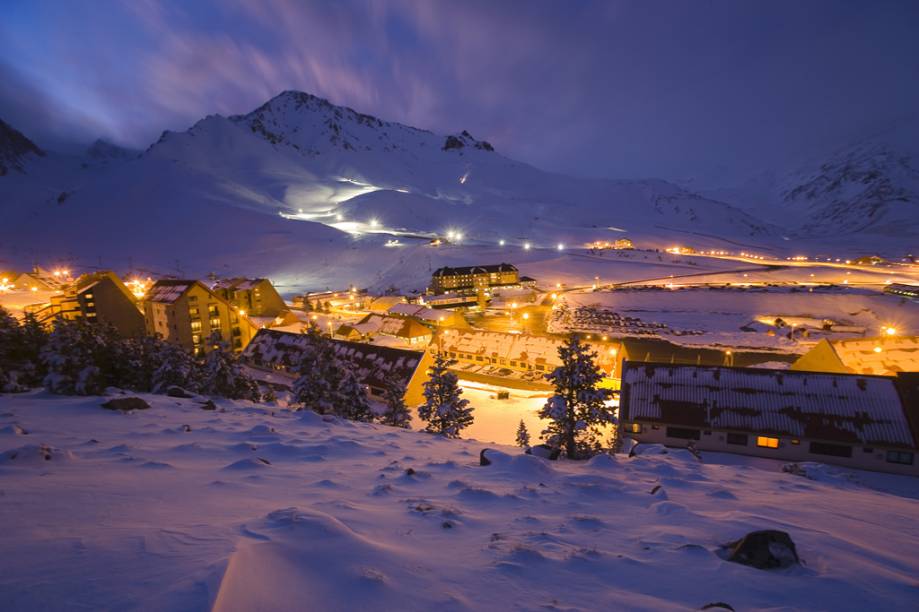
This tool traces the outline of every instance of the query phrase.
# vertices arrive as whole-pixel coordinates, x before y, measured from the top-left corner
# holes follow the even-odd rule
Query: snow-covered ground
[[[881,335],[888,326],[902,333],[915,333],[919,328],[919,303],[871,290],[850,288],[779,288],[723,289],[694,288],[637,290],[626,289],[598,292],[568,292],[563,297],[572,310],[578,306],[594,306],[640,320],[649,327],[635,329],[657,335],[680,344],[693,345],[765,348],[790,352],[804,352],[821,338],[838,339]],[[798,325],[798,333],[804,327],[808,328],[809,337],[805,338],[798,334],[794,341],[785,336],[790,328],[776,329],[770,325],[777,318]],[[620,335],[631,335],[622,328],[615,326],[608,329],[584,329],[590,331]],[[831,321],[844,331],[825,332],[820,329],[824,320]],[[740,330],[746,326],[753,331]],[[555,325],[554,331],[562,330]]]
[[[601,456],[587,463],[548,462],[505,446],[489,467],[478,466],[482,442],[442,440],[433,436],[226,401],[217,412],[202,411],[193,401],[146,395],[152,409],[124,415],[101,409],[99,398],[64,398],[37,392],[0,398],[0,609],[295,610],[524,610],[695,609],[722,601],[736,609],[915,610],[919,570],[919,479],[866,473],[818,472],[818,481],[780,472],[778,463],[707,454],[701,463],[682,452],[633,458]],[[718,555],[719,545],[764,527],[789,532],[805,565],[785,570],[763,571],[727,562]]]

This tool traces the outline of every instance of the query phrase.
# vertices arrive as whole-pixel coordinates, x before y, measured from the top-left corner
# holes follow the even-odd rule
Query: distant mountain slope
[[[250,113],[231,117],[209,115],[184,132],[166,132],[139,157],[100,141],[82,158],[51,154],[29,166],[29,173],[0,179],[0,205],[17,230],[4,233],[0,255],[11,259],[44,258],[64,253],[101,260],[140,261],[173,268],[218,269],[232,261],[255,265],[254,256],[267,257],[262,246],[276,239],[278,253],[306,257],[321,242],[325,258],[331,249],[352,249],[355,237],[373,246],[386,239],[367,235],[382,232],[434,235],[453,228],[463,232],[468,242],[527,241],[545,247],[627,235],[642,246],[663,247],[676,241],[702,245],[773,245],[780,242],[779,229],[729,204],[694,194],[664,180],[602,180],[577,178],[546,172],[504,156],[465,131],[446,136],[365,115],[302,92],[284,92]]]
[[[813,239],[857,245],[863,250],[908,249],[919,244],[919,120],[913,119],[898,122],[893,126],[786,173],[765,172],[736,187],[702,191],[705,195],[724,200],[785,228],[788,235],[800,239]]]
[[[36,145],[21,133],[0,119],[0,176],[3,176],[14,170],[22,172],[24,165],[31,156],[42,157],[46,154]]]

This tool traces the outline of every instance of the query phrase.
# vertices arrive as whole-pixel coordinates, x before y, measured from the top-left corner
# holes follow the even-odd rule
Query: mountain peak
[[[86,151],[85,156],[94,161],[109,161],[130,159],[136,157],[138,153],[129,149],[114,144],[100,138],[95,141]]]
[[[0,176],[6,175],[11,170],[24,171],[23,166],[29,155],[35,155],[41,157],[45,156],[45,152],[20,132],[0,119]]]

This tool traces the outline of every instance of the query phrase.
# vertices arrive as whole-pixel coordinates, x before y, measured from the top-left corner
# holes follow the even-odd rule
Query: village
[[[209,352],[214,333],[236,354],[255,380],[281,394],[291,390],[306,331],[312,329],[328,337],[339,356],[352,364],[372,401],[383,402],[388,382],[397,381],[408,407],[420,405],[431,365],[436,354],[448,357],[463,389],[480,410],[470,435],[509,443],[518,419],[537,433],[543,427],[536,413],[553,391],[545,376],[561,365],[558,348],[571,333],[577,333],[595,354],[595,362],[619,412],[621,433],[635,441],[801,461],[821,461],[872,470],[919,475],[919,338],[900,328],[882,327],[875,336],[862,327],[842,336],[820,335],[834,328],[825,322],[766,320],[762,338],[784,342],[783,346],[692,345],[692,331],[676,333],[666,325],[579,303],[579,298],[602,299],[604,295],[627,296],[636,289],[582,288],[546,283],[521,274],[516,265],[501,263],[436,269],[425,293],[374,295],[358,287],[298,294],[286,301],[268,278],[155,279],[133,275],[123,279],[110,270],[74,275],[68,268],[3,273],[0,303],[19,316],[30,315],[49,330],[58,318],[108,323],[123,337],[157,336],[199,358]],[[883,290],[913,300],[912,286],[899,284]]]

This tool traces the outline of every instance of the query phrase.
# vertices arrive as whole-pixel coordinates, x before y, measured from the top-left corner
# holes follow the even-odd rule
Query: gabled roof
[[[234,278],[220,279],[213,285],[213,289],[236,290],[249,290],[253,289],[259,284],[268,279],[262,278],[254,278],[236,277]]]
[[[620,410],[623,420],[644,420],[705,429],[717,429],[814,439],[846,444],[914,448],[916,443],[894,379],[889,377],[708,366],[676,365],[626,361],[623,370]]]
[[[145,301],[164,303],[174,303],[179,299],[193,286],[200,281],[193,280],[163,279],[155,282],[147,291],[144,296]]]
[[[437,277],[485,274],[503,272],[518,272],[517,268],[511,264],[503,263],[499,264],[495,264],[479,266],[453,267],[442,267],[434,271],[432,276]]]
[[[422,360],[424,352],[339,340],[330,340],[338,356],[350,362],[362,383],[381,388],[390,380],[406,387]],[[244,350],[242,356],[254,365],[264,367],[295,368],[312,339],[306,334],[286,332],[261,328]]]

